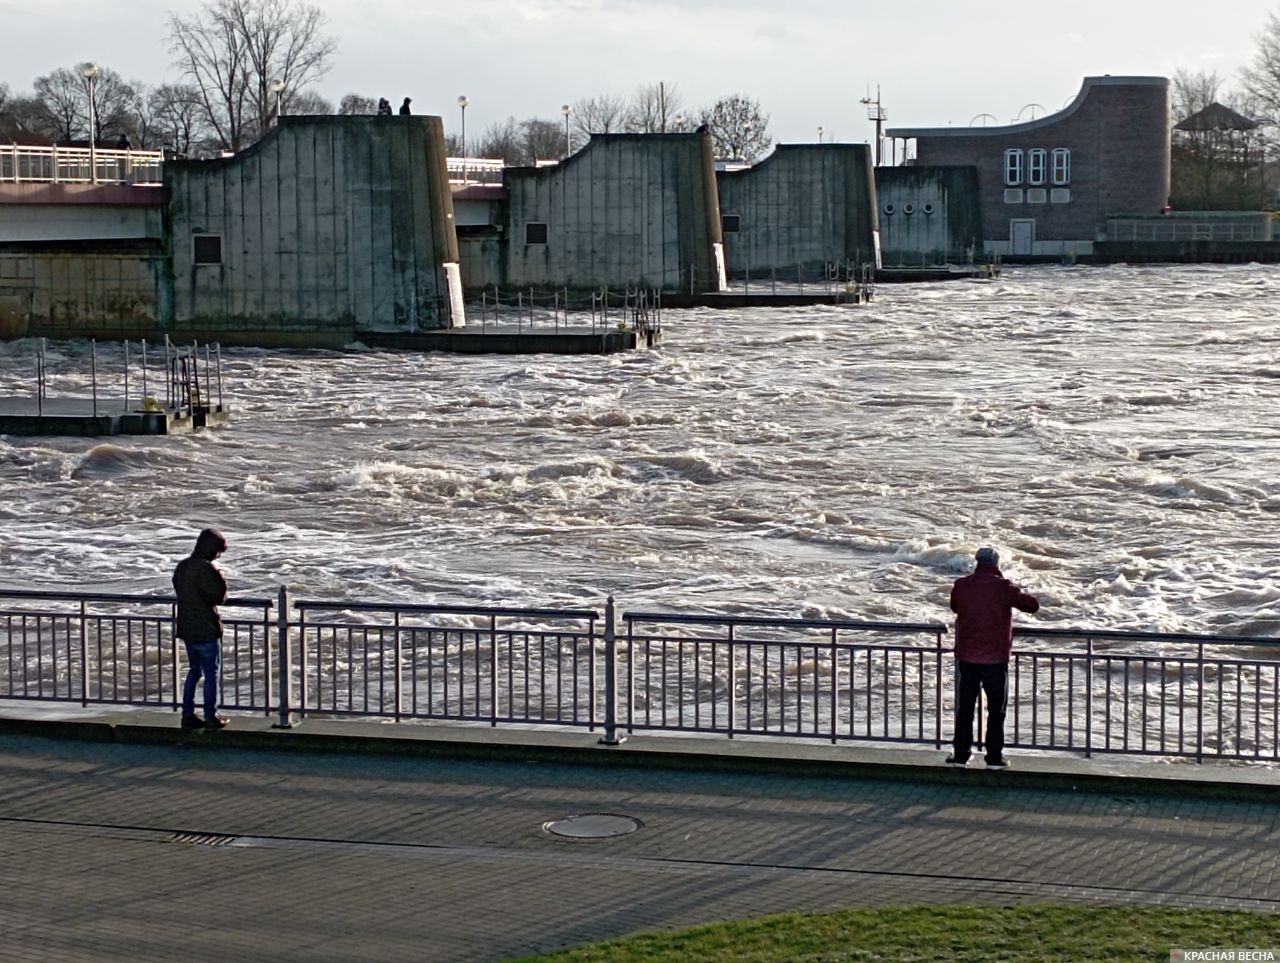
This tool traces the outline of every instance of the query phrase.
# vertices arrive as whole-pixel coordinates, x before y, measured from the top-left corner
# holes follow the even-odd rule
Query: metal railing
[[[943,624],[629,612],[617,615],[612,597],[601,614],[590,609],[488,607],[312,600],[292,602],[283,588],[276,600],[233,598],[224,617],[223,706],[278,715],[282,727],[305,715],[446,720],[465,723],[575,726],[602,730],[602,742],[616,744],[628,732],[699,732],[725,735],[941,746],[951,737],[954,662]],[[1023,627],[1018,632],[1011,667],[1006,744],[1027,750],[1280,761],[1280,639]],[[174,600],[169,596],[0,591],[0,698],[177,707],[181,693],[183,648],[174,635]]]
[[[96,148],[92,151],[87,147],[0,145],[0,182],[27,183],[121,183],[137,185],[157,185],[162,183],[163,152],[126,149]]]
[[[495,608],[377,603],[298,601],[296,623],[298,712],[421,718],[482,722],[530,722],[595,726],[597,612],[588,610]]]
[[[506,165],[503,159],[459,157],[447,157],[446,162],[446,169],[451,184],[472,184],[499,185],[503,183],[503,175]]]
[[[942,745],[944,626],[939,624],[696,616],[650,613],[623,613],[626,640],[625,725],[627,729],[669,729],[737,734],[930,743]],[[692,635],[685,626],[701,626],[703,632]]]
[[[1009,671],[1008,744],[1026,748],[1153,755],[1261,759],[1280,759],[1280,639],[1247,639],[1230,636],[1020,628]],[[1036,640],[1049,648],[1027,649],[1020,640]]]
[[[180,653],[185,649],[174,633],[176,603],[173,597],[161,596],[9,590],[0,593],[0,698],[25,700],[177,707],[181,697]],[[227,708],[268,711],[271,706],[274,649],[269,643],[271,600],[235,597],[226,603],[227,610],[251,610],[251,616],[224,615],[222,702]]]

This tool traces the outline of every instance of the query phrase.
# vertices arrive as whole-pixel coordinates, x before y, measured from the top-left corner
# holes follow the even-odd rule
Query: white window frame
[[[1057,185],[1066,185],[1070,183],[1071,175],[1070,150],[1066,148],[1055,148],[1052,153],[1052,184]]]
[[[1027,183],[1031,185],[1042,185],[1046,183],[1047,163],[1047,151],[1042,148],[1036,148],[1028,151],[1027,170]]]
[[[1004,150],[1004,182],[1006,186],[1019,186],[1023,183],[1024,161],[1024,153],[1021,149],[1012,148]]]

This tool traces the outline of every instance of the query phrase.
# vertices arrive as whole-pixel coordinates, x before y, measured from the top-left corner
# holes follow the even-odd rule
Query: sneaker
[[[205,720],[198,715],[192,715],[188,716],[184,715],[181,720],[180,724],[182,729],[186,730],[203,728],[205,725]]]
[[[992,771],[1001,771],[1010,767],[1008,760],[1004,758],[999,758],[994,760],[988,759],[986,762],[986,769]]]
[[[215,715],[204,721],[204,728],[207,730],[218,730],[226,727],[230,723],[227,718]]]
[[[962,768],[967,767],[969,761],[968,756],[962,759],[953,754],[949,754],[945,760],[945,764],[949,766]]]

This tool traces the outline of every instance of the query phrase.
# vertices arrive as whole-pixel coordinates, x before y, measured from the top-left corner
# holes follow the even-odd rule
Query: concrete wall
[[[593,136],[585,148],[556,166],[507,169],[504,182],[509,195],[505,233],[506,261],[501,283],[505,286],[590,288],[641,285],[681,291],[717,290],[721,283],[714,250],[722,239],[710,134],[687,134],[603,134]],[[546,243],[529,243],[528,224],[546,224]]]
[[[872,160],[868,146],[840,144],[820,145],[779,145],[767,159],[747,169],[721,172],[717,176],[721,216],[731,224],[736,215],[738,232],[725,231],[725,254],[730,277],[778,275],[794,278],[801,269],[807,278],[824,271],[827,264],[874,264],[877,222]]]
[[[445,163],[443,125],[439,117],[303,116],[282,118],[280,125],[260,142],[230,158],[212,161],[177,161],[166,164],[167,216],[173,268],[172,320],[176,330],[332,331],[435,328],[463,322],[451,312],[444,266],[459,259]],[[220,235],[222,263],[196,264],[194,235]]]
[[[983,235],[977,170],[972,167],[911,167],[880,167],[876,171],[882,261],[885,267],[922,266],[966,263],[971,255],[983,252]]]
[[[162,236],[162,209],[160,205],[145,207],[127,207],[79,205],[27,204],[12,205],[0,202],[0,242],[25,241],[51,241],[93,239],[149,238],[158,239]]]
[[[1016,220],[1024,230],[1031,221],[1032,255],[1087,254],[1110,216],[1125,214],[1156,214],[1166,204],[1170,186],[1169,83],[1164,77],[1087,77],[1074,101],[1063,110],[1034,121],[1009,126],[931,129],[889,129],[888,136],[916,140],[916,166],[972,166],[977,168],[987,251],[1004,255],[1012,254]],[[1006,149],[1030,150],[1064,148],[1071,151],[1071,176],[1067,185],[1046,184],[1034,190],[1025,182],[1006,193],[1003,156]],[[1066,189],[1054,199],[1053,187]]]
[[[100,243],[97,250],[11,245],[0,248],[0,339],[42,336],[61,338],[93,337],[149,337],[157,331],[157,307],[162,303],[167,282],[166,260],[158,245],[132,245],[136,249],[112,251]]]

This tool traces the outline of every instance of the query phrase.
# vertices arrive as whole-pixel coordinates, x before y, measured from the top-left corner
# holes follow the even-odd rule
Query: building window
[[[722,233],[740,233],[740,216],[736,214],[726,214],[722,216]]]
[[[526,244],[544,244],[548,243],[548,225],[544,222],[528,222],[526,225]]]
[[[1056,185],[1065,185],[1070,183],[1070,150],[1065,148],[1057,148],[1052,151],[1052,182]]]
[[[1038,148],[1028,151],[1028,183],[1032,185],[1043,185],[1046,181],[1046,172],[1047,150]]]
[[[194,234],[193,239],[193,259],[195,264],[200,265],[204,264],[215,265],[222,263],[222,236],[214,234]]]
[[[1019,149],[1008,149],[1004,153],[1005,184],[1009,186],[1021,185],[1023,179],[1023,168],[1024,152]]]
[[[1026,192],[1025,201],[1029,204],[1042,204],[1046,203],[1048,199],[1046,188],[1029,188]]]
[[[1024,191],[1020,188],[1006,188],[1003,193],[1004,201],[1005,204],[1022,204],[1024,201]]]
[[[1057,204],[1061,204],[1070,203],[1071,199],[1071,192],[1069,188],[1054,188],[1050,190],[1050,203]]]

